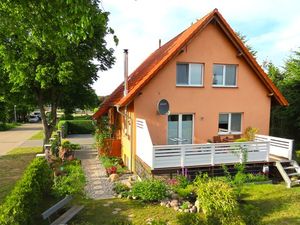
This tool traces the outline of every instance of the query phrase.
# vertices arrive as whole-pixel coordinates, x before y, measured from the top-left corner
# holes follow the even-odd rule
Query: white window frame
[[[195,126],[194,128],[195,122],[195,114],[193,113],[186,113],[182,114],[171,114],[167,116],[178,115],[178,135],[181,139],[182,137],[182,116],[185,115],[192,115],[192,136],[191,141],[193,145],[194,141],[194,130]],[[167,144],[169,140],[168,139],[169,135],[168,132],[168,128],[167,131],[167,142],[166,142]],[[168,123],[168,116],[167,118],[167,125]],[[181,144],[183,144],[182,142]]]
[[[242,134],[242,127],[243,113],[239,112],[233,112],[229,113],[219,113],[218,122],[218,135],[223,135],[234,134],[232,135],[238,134]],[[241,114],[241,122],[240,120],[241,126],[241,131],[237,132],[232,132],[231,129],[231,118],[232,114]],[[223,132],[221,131],[220,133],[219,128],[219,121],[220,115],[228,115],[228,132]]]
[[[203,84],[203,72],[204,64],[202,63],[187,63],[181,62],[183,63],[177,63],[176,66],[176,86],[179,87],[201,87],[205,86]],[[181,65],[179,64],[184,65],[188,65],[188,84],[177,84],[177,65]],[[192,64],[201,65],[201,84],[191,84],[191,65],[194,65]]]
[[[212,82],[212,86],[215,87],[237,87],[237,72],[238,66],[235,64],[213,64],[213,67],[216,65],[222,66],[223,68],[222,80],[222,84],[213,84]],[[226,75],[226,66],[230,66],[228,65],[233,66],[231,65],[235,66],[236,70],[235,71],[235,85],[226,85],[225,83],[226,77],[225,79]],[[214,68],[213,69],[213,81],[214,79]]]

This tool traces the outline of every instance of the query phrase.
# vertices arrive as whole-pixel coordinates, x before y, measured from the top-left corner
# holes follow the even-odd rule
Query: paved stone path
[[[106,172],[104,168],[97,157],[97,151],[93,149],[86,149],[77,151],[76,152],[75,156],[80,159],[81,159],[81,164],[83,168],[86,177],[87,183],[85,189],[87,196],[88,197],[94,199],[107,199],[114,198],[113,185],[112,183],[108,181],[106,174]]]

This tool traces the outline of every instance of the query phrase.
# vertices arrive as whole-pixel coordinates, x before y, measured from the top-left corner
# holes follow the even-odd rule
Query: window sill
[[[186,87],[199,88],[199,87],[202,88],[205,86],[203,85],[178,85],[177,83],[176,87]]]
[[[212,85],[213,88],[238,88],[238,86],[231,86],[217,85]]]
[[[225,135],[223,136],[230,135],[240,135],[243,133],[241,132],[225,132],[227,133],[223,132],[218,132],[218,135]]]

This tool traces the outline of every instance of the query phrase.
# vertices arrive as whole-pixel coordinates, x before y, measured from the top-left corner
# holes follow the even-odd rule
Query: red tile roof
[[[215,9],[192,25],[187,29],[156,50],[129,76],[128,83],[128,95],[123,96],[124,87],[122,82],[115,90],[103,103],[98,110],[93,116],[94,120],[107,112],[109,108],[115,105],[124,106],[131,102],[138,93],[167,63],[176,56],[187,43],[192,40],[195,35],[209,24],[213,19],[218,23],[225,33],[255,72],[270,92],[274,94],[274,97],[278,103],[284,106],[288,106],[288,102],[259,65],[251,54],[226,21],[219,12]]]

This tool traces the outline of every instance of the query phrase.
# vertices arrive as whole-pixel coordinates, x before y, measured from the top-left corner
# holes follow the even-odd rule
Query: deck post
[[[270,140],[266,142],[267,146],[267,150],[266,161],[269,162],[270,148]]]
[[[211,165],[214,166],[214,160],[215,150],[215,146],[213,143],[211,146]]]
[[[181,167],[184,168],[185,164],[185,147],[183,146],[179,147],[181,148]]]

